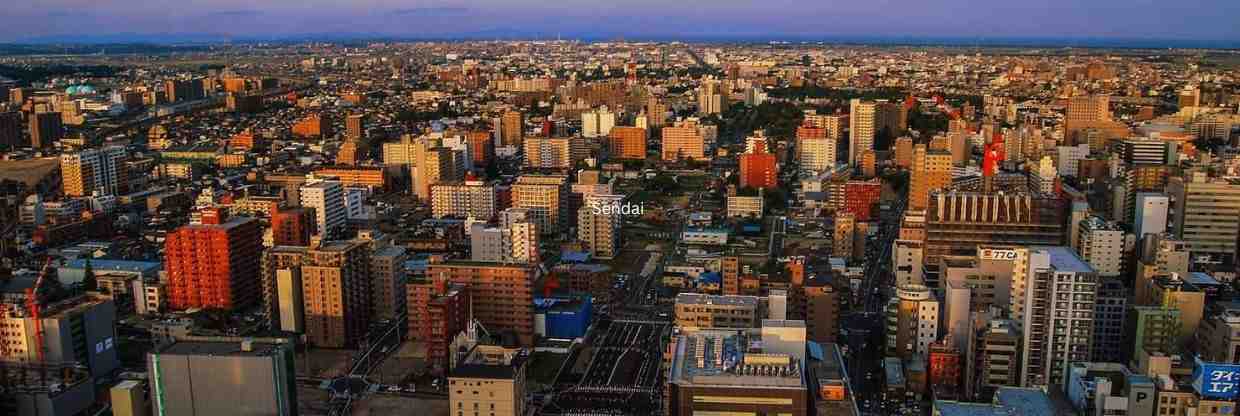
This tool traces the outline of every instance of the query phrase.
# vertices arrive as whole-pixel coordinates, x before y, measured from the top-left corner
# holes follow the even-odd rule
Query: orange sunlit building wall
[[[609,134],[609,152],[612,158],[617,159],[638,160],[642,160],[646,158],[646,129],[637,127],[622,126],[612,127],[612,129]]]
[[[297,208],[293,209],[278,210],[271,218],[273,244],[279,246],[310,246],[310,236],[314,233],[314,212],[312,208]]]
[[[853,213],[857,221],[869,221],[871,217],[873,205],[879,201],[881,194],[881,182],[877,179],[867,181],[848,181],[845,185],[845,211]]]
[[[312,114],[298,121],[292,128],[292,133],[296,136],[306,138],[331,136],[331,130],[330,123],[318,114]]]
[[[494,157],[494,144],[492,136],[489,131],[473,131],[468,133],[467,140],[470,147],[470,152],[474,166],[484,167],[489,165]]]
[[[244,217],[226,219],[220,211],[202,213],[202,223],[184,226],[169,234],[165,240],[166,266],[168,277],[169,307],[175,310],[194,308],[210,308],[230,310],[244,309],[255,304],[261,292],[258,279],[260,268],[258,253],[262,253],[262,230],[257,220]]]
[[[740,170],[739,187],[744,188],[748,187],[759,188],[774,188],[778,185],[777,176],[776,155],[768,153],[750,153],[739,156],[740,162]]]

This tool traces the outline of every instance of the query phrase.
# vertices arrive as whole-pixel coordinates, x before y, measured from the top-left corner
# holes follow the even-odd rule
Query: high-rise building
[[[305,208],[313,209],[316,234],[328,239],[334,238],[344,232],[347,215],[345,204],[344,190],[342,184],[337,181],[322,181],[302,186],[299,191],[300,205]]]
[[[1127,361],[1120,362],[1136,362],[1135,358],[1145,351],[1153,351],[1174,353],[1182,350],[1178,339],[1181,322],[1181,314],[1178,309],[1161,306],[1132,305],[1128,312],[1125,325],[1126,331],[1121,339],[1124,346],[1123,354],[1117,357],[1126,357]],[[1207,355],[1211,353],[1203,343],[1201,350]]]
[[[1236,243],[1240,222],[1235,219],[1240,216],[1240,180],[1233,179],[1211,178],[1203,171],[1191,171],[1185,173],[1183,177],[1170,178],[1166,191],[1174,198],[1174,234],[1187,244],[1188,249],[1194,256],[1207,255],[1211,257],[1211,262],[1228,263],[1235,259]]]
[[[291,209],[279,209],[271,218],[272,242],[274,246],[309,246],[314,229],[316,216],[313,208],[293,208]]]
[[[554,138],[542,137],[529,137],[524,140],[523,148],[525,167],[537,169],[572,169],[589,156],[589,150],[583,139],[570,137],[558,137]]]
[[[448,261],[428,265],[426,275],[430,278],[446,278],[447,282],[465,285],[472,300],[472,314],[491,334],[500,331],[509,331],[515,336],[519,345],[532,346],[534,339],[534,321],[533,288],[534,282],[539,276],[539,270],[535,265],[525,264],[505,264],[485,262],[461,261]]]
[[[463,285],[449,282],[446,276],[423,277],[409,281],[406,286],[406,303],[409,315],[409,338],[425,344],[427,357],[430,364],[440,368],[450,368],[455,355],[450,353],[453,342],[461,332],[465,331],[472,321],[469,292]]]
[[[538,261],[539,235],[537,225],[523,218],[519,220],[505,221],[495,227],[491,227],[481,224],[475,224],[470,232],[471,244],[471,260],[476,261],[514,263],[533,263]],[[524,211],[519,209],[511,209],[504,211]]]
[[[1147,234],[1162,234],[1168,230],[1168,224],[1170,200],[1167,195],[1161,193],[1143,192],[1137,192],[1135,198],[1134,223],[1134,232],[1137,239],[1141,239]]]
[[[1113,277],[1099,278],[1097,288],[1097,295],[1095,299],[1094,322],[1094,330],[1091,354],[1091,360],[1097,362],[1107,362],[1123,356],[1124,348],[1126,314],[1128,310],[1128,292],[1121,280]]]
[[[833,343],[838,339],[843,310],[842,308],[844,293],[829,282],[819,279],[811,279],[806,282],[802,289],[804,294],[805,311],[804,315],[806,324],[808,339],[815,342],[824,343]]]
[[[906,360],[917,358],[926,359],[931,345],[937,341],[940,304],[928,287],[920,285],[908,285],[897,288],[897,296],[893,298],[887,306],[887,318],[886,339],[887,356],[894,356]]]
[[[908,205],[910,209],[918,210],[928,208],[930,196],[933,191],[949,187],[952,182],[952,164],[950,152],[939,150],[928,150],[925,144],[919,144],[914,146],[910,179]]]
[[[1224,309],[1203,322],[1197,341],[1202,360],[1210,362],[1240,364],[1240,310],[1229,308]]]
[[[220,337],[185,340],[158,347],[146,355],[147,371],[154,413],[160,415],[257,414],[284,416],[296,416],[298,412],[297,389],[294,352],[291,342],[283,339],[249,339]]]
[[[1125,263],[1125,232],[1115,223],[1110,223],[1096,216],[1092,216],[1081,221],[1076,225],[1079,229],[1080,237],[1075,250],[1081,258],[1091,265],[1100,277],[1113,277],[1121,275]]]
[[[1070,98],[1067,104],[1064,120],[1065,143],[1070,146],[1087,143],[1084,132],[1091,132],[1102,136],[1104,141],[1112,138],[1123,137],[1127,135],[1128,129],[1126,125],[1112,120],[1109,108],[1110,97],[1102,95],[1095,96],[1082,96]]]
[[[339,150],[337,151],[335,163],[341,166],[350,166],[357,165],[359,161],[359,144],[352,139],[346,139],[340,146]]]
[[[469,153],[475,167],[484,167],[489,166],[494,158],[494,141],[490,132],[486,131],[472,131],[467,134],[466,139],[469,145],[470,149]]]
[[[720,82],[712,78],[703,80],[698,91],[698,112],[706,115],[715,114],[719,114],[727,110],[728,100],[726,93],[722,91]]]
[[[893,146],[894,152],[895,165],[903,168],[911,168],[913,161],[913,139],[910,137],[901,137],[896,139]],[[953,152],[953,162],[955,158]]]
[[[199,79],[175,79],[164,81],[164,92],[169,102],[185,101],[202,99],[204,96],[204,91],[202,87],[202,81]]]
[[[625,197],[620,195],[593,194],[585,197],[584,205],[578,210],[578,239],[595,258],[604,259],[611,259],[617,256],[622,247],[620,229],[622,221],[620,207]]]
[[[122,146],[112,146],[100,149],[86,149],[79,152],[62,154],[60,160],[64,193],[68,196],[78,197],[89,196],[96,192],[102,195],[116,195],[124,191],[124,183],[126,178],[124,161],[128,154]]]
[[[1013,250],[1022,253],[1014,263],[1010,314],[1013,320],[1022,323],[1023,347],[1020,370],[1022,387],[1043,386],[1064,386],[1070,363],[1089,361],[1093,340],[1095,303],[1098,292],[1098,279],[1094,270],[1066,246],[1034,246]]]
[[[827,136],[828,132],[826,128],[803,125],[797,129],[797,153],[801,169],[816,172],[829,170],[835,167],[837,147],[837,141],[833,138]]]
[[[809,395],[811,379],[806,376],[805,329],[803,321],[763,320],[761,329],[684,329],[672,340],[669,353],[671,357],[668,385],[669,416],[687,416],[718,412],[724,414],[751,413],[762,412],[798,416],[807,416],[811,407],[808,401],[811,397],[820,397],[818,392]],[[834,391],[838,397],[846,394],[847,386],[838,386],[842,391]],[[823,386],[830,394],[833,390],[831,386]]]
[[[387,245],[380,247],[372,247],[371,266],[370,271],[373,282],[372,287],[373,293],[371,319],[377,321],[381,321],[393,319],[407,311],[406,296],[406,273],[405,263],[409,258],[406,248],[402,246]],[[372,241],[372,245],[377,243]]]
[[[609,136],[609,153],[612,158],[628,160],[644,160],[646,157],[646,144],[647,130],[643,128],[623,126],[618,126],[611,129]]]
[[[867,150],[874,150],[874,141],[877,130],[877,103],[853,98],[850,103],[850,113],[849,126],[850,130],[849,141],[849,164],[855,166],[859,163],[863,152]]]
[[[20,147],[26,146],[22,141],[23,136],[22,134],[23,120],[22,113],[15,111],[0,111],[0,149],[6,151],[10,151]]]
[[[194,308],[214,308],[234,310],[244,309],[258,303],[261,292],[258,287],[259,263],[262,241],[262,230],[257,220],[243,217],[227,219],[217,212],[203,216],[202,223],[184,226],[167,235],[165,244],[167,280],[169,298],[168,306],[175,310]]]
[[[739,178],[738,185],[742,188],[755,188],[772,189],[778,187],[778,168],[776,155],[761,150],[760,152],[743,154],[739,156]]]
[[[846,127],[848,127],[850,120],[850,115],[823,115],[817,114],[815,110],[805,110],[804,124],[817,128],[825,129],[825,138],[834,140],[836,143],[844,137],[843,133]]]
[[[526,366],[530,357],[525,350],[486,345],[477,345],[465,355],[448,376],[450,414],[478,416],[522,416],[526,414]]]
[[[349,114],[346,119],[346,138],[356,141],[360,141],[364,138],[365,130],[365,114]]]
[[[662,145],[661,152],[663,160],[672,161],[680,159],[701,160],[705,159],[705,144],[704,139],[698,128],[698,123],[694,120],[678,121],[672,127],[665,127],[661,130],[662,138]]]
[[[555,235],[560,233],[568,227],[571,221],[568,197],[570,192],[567,177],[562,175],[521,175],[511,187],[512,199],[512,207],[527,209],[531,217],[530,221],[537,225],[539,232],[545,235]]]
[[[334,348],[352,348],[363,340],[368,330],[372,312],[371,250],[368,243],[360,240],[344,241],[326,241],[308,251],[301,269],[302,289],[304,305],[305,334],[308,343],[317,347]]]
[[[465,156],[463,152],[445,147],[433,147],[426,150],[420,154],[421,159],[416,161],[413,167],[413,181],[415,192],[420,200],[430,201],[432,185],[443,182],[457,182],[465,180]]]
[[[311,114],[300,120],[292,126],[291,131],[293,135],[302,138],[321,138],[333,136],[331,124],[326,118],[317,113]]]
[[[1132,165],[1164,165],[1169,163],[1168,156],[1172,154],[1172,144],[1164,140],[1150,139],[1141,139],[1129,139],[1121,141],[1121,153],[1123,161],[1127,164]]]
[[[595,110],[582,113],[582,136],[589,138],[604,137],[610,134],[615,125],[616,114],[608,110],[609,109],[605,106]]]
[[[501,117],[499,133],[500,145],[505,147],[510,146],[521,147],[524,136],[524,114],[517,111],[510,110],[503,113]]]
[[[29,116],[28,124],[31,143],[31,147],[35,149],[42,149],[50,147],[57,141],[64,137],[65,134],[60,114],[55,112],[35,112]]]
[[[262,256],[263,312],[270,326],[286,332],[305,333],[305,307],[301,269],[309,250],[307,246],[277,246],[266,249]]]
[[[463,182],[443,182],[432,185],[431,194],[431,201],[432,215],[437,218],[453,217],[458,218],[472,218],[482,221],[489,221],[497,214],[499,207],[498,193],[495,184],[481,181],[465,181]]]
[[[1006,319],[991,319],[987,317],[975,319],[980,324],[975,326],[977,330],[973,335],[968,357],[966,361],[966,397],[992,397],[994,390],[999,387],[1011,387],[1019,385],[1022,346],[1021,323]]]

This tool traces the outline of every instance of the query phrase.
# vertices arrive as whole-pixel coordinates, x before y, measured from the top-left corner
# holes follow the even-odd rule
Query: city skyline
[[[1115,0],[1092,2],[1087,9],[1073,2],[1058,0],[1040,4],[1006,4],[977,7],[967,0],[850,2],[809,3],[791,0],[778,0],[754,4],[734,1],[669,5],[643,0],[601,6],[574,0],[553,5],[535,1],[501,2],[494,1],[414,3],[380,0],[361,3],[330,1],[248,3],[230,0],[189,2],[172,10],[141,2],[55,0],[36,4],[18,4],[0,19],[0,43],[99,43],[132,42],[172,43],[270,40],[399,38],[420,39],[556,38],[598,40],[618,37],[657,40],[789,40],[876,43],[1080,44],[1084,46],[1199,47],[1236,47],[1240,42],[1240,27],[1228,23],[1228,17],[1240,12],[1240,3],[1218,0],[1192,5],[1147,3],[1149,7]]]

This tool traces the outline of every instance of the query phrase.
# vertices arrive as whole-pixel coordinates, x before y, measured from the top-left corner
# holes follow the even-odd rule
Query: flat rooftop
[[[243,350],[241,340],[233,341],[179,341],[165,347],[156,353],[163,355],[199,355],[222,356],[247,356],[256,357],[273,355],[282,345],[276,343],[252,342],[250,351]]]
[[[807,384],[804,375],[804,364],[791,355],[766,353],[762,348],[761,335],[742,330],[725,330],[711,329],[682,334],[675,339],[670,382],[686,385],[705,386],[745,386],[751,388],[807,389]]]
[[[1062,272],[1085,273],[1093,273],[1094,269],[1082,260],[1075,251],[1065,246],[1031,246],[1030,251],[1043,251],[1049,254],[1052,267],[1057,271]]]
[[[676,299],[676,304],[699,305],[724,305],[747,306],[757,307],[759,302],[757,297],[749,296],[727,296],[713,295],[694,293],[680,293]]]

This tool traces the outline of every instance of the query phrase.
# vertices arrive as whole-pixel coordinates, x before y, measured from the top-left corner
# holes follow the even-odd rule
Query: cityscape
[[[838,5],[779,0],[768,4],[539,4],[535,1],[397,4],[239,4],[226,0],[195,2],[165,13],[110,0],[80,10],[70,1],[0,10],[0,108],[0,416],[322,416],[371,415],[486,416],[1240,416],[1240,84],[1240,4],[1210,0],[1198,5],[1059,4],[977,5],[959,1]]]

